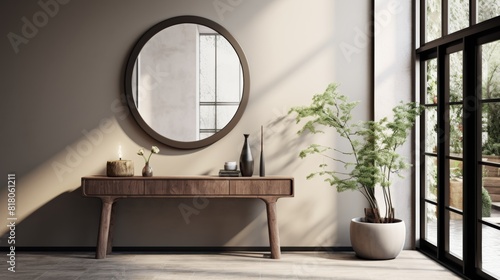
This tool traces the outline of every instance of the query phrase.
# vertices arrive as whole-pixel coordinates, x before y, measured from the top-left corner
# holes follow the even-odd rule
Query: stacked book
[[[240,171],[238,170],[227,170],[221,169],[219,172],[219,176],[222,177],[239,177],[240,175]]]

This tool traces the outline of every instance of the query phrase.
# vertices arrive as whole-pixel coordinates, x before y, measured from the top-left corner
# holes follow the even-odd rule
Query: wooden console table
[[[101,199],[102,205],[96,253],[96,259],[105,258],[107,254],[111,253],[112,225],[112,208],[115,201],[122,198],[177,198],[196,197],[219,198],[255,198],[263,200],[266,204],[269,238],[272,259],[279,259],[281,254],[278,228],[277,224],[276,203],[280,197],[294,197],[294,179],[290,177],[244,177],[188,176],[148,177],[119,177],[91,176],[82,178],[83,195],[87,197],[96,197]]]

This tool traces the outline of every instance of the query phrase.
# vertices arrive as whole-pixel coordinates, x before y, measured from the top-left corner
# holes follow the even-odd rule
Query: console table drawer
[[[189,196],[194,195],[229,195],[229,181],[225,180],[147,180],[145,188],[145,195],[177,195],[181,196],[185,195]]]
[[[230,185],[230,191],[231,195],[293,195],[293,181],[284,179],[282,180],[231,180]]]
[[[87,195],[144,195],[144,181],[140,180],[87,180],[84,185],[84,193]]]

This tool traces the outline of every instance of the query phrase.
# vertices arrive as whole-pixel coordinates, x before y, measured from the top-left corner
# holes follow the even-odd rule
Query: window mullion
[[[442,0],[442,5],[441,9],[442,15],[441,29],[442,28],[441,33],[443,37],[449,34],[448,29],[449,11],[449,7],[448,0]]]
[[[478,163],[479,156],[481,152],[481,148],[478,130],[481,126],[480,92],[477,92],[478,74],[477,56],[475,42],[471,38],[466,38],[464,42],[464,50],[463,55],[464,59],[463,68],[464,94],[463,141],[463,169],[472,171],[470,172],[464,172],[463,179],[464,189],[463,200],[463,258],[464,264],[463,273],[467,276],[471,277],[475,275],[476,267],[479,267],[481,252],[480,239],[480,228],[477,223],[478,217],[478,213],[481,213],[480,204],[478,201],[481,197],[481,176],[479,175],[481,171],[481,167]]]
[[[425,220],[426,214],[426,178],[425,157],[426,137],[426,124],[427,126],[426,120],[425,113],[420,115],[420,143],[421,151],[425,151],[420,153],[420,163],[425,163],[420,166],[420,189],[419,193],[420,197],[420,235],[419,240],[425,240],[426,232],[426,227],[422,220]],[[427,75],[427,69],[425,60],[420,57],[420,60],[416,62],[419,66],[419,77],[420,103],[425,105],[427,83],[426,79]],[[421,38],[424,38],[423,34],[426,34],[420,29]],[[421,0],[421,4],[426,1],[425,0]]]
[[[419,47],[423,46],[426,42],[426,14],[425,12],[421,12],[419,13],[420,23],[420,30],[419,28],[420,36],[420,41],[418,45]],[[420,0],[420,6],[419,4],[420,11],[426,11],[427,7],[427,5],[426,0]]]
[[[444,260],[447,246],[446,221],[445,223],[446,210],[445,212],[446,193],[449,175],[449,170],[446,158],[447,151],[449,148],[449,134],[447,131],[447,127],[449,132],[449,126],[447,125],[448,115],[448,110],[446,110],[446,104],[447,100],[445,95],[446,91],[446,62],[445,64],[446,51],[444,47],[439,47],[437,53],[437,87],[438,103],[437,112],[438,118],[437,122],[438,128],[438,143],[437,152],[438,156],[437,171],[438,176],[437,181],[438,191],[437,196],[438,208],[437,249],[438,249],[437,254],[438,259]]]
[[[220,35],[214,35],[215,51],[215,65],[214,63],[215,69],[214,68],[215,76],[215,104],[214,129],[216,133],[218,130],[217,124],[218,122],[218,95],[219,89],[218,85],[219,85],[218,81],[219,77],[218,68],[219,64],[218,57],[218,36]]]
[[[469,0],[469,5],[470,9],[469,12],[469,26],[471,26],[477,23],[477,0]]]

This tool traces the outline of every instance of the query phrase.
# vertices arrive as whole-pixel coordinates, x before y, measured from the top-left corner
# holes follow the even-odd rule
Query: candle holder
[[[129,177],[134,175],[134,166],[132,161],[130,160],[123,160],[119,159],[121,160],[107,161],[107,167],[106,169],[108,178],[109,177]]]

